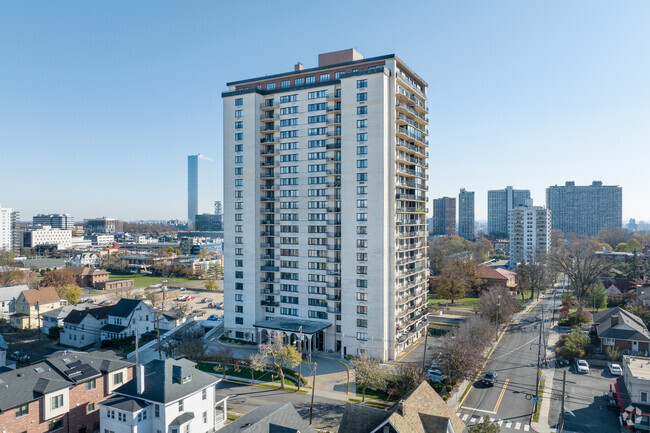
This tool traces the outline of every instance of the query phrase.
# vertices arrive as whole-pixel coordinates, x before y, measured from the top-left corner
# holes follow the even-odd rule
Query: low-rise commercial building
[[[71,248],[72,244],[72,230],[66,230],[53,228],[50,226],[38,226],[40,227],[28,228],[23,234],[23,248],[35,248],[41,246],[53,246],[60,250]]]

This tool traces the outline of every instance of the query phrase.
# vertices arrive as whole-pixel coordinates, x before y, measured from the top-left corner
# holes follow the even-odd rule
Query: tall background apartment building
[[[527,199],[530,199],[530,190],[515,190],[511,185],[502,190],[488,190],[488,234],[497,237],[508,237],[508,215],[510,211],[516,207],[525,205]]]
[[[0,205],[0,250],[19,252],[20,248],[20,233],[17,229],[17,225],[19,220],[19,212],[18,212],[11,208],[2,208]]]
[[[551,212],[544,207],[532,205],[532,200],[528,199],[524,206],[519,206],[509,211],[509,232],[510,266],[515,268],[518,263],[534,263],[543,260],[548,254],[550,250],[551,232]]]
[[[69,214],[40,214],[33,217],[33,225],[51,226],[52,228],[56,228],[66,230],[74,230],[74,218]]]
[[[188,188],[188,221],[191,227],[194,227],[195,216],[198,214],[215,214],[216,178],[215,164],[214,160],[198,153],[197,155],[188,155],[187,159],[188,167],[188,180],[187,184]]]
[[[475,239],[475,210],[474,191],[467,191],[463,188],[459,191],[458,204],[458,235],[463,238],[472,241]]]
[[[433,200],[433,235],[437,235],[450,236],[456,234],[456,199],[449,197],[443,197]]]
[[[223,93],[224,129],[224,228],[225,331],[231,337],[264,342],[273,333],[283,332],[291,343],[302,334],[308,342],[308,350],[340,351],[340,355],[363,353],[390,360],[423,335],[426,322],[426,230],[427,114],[426,83],[393,54],[366,59],[353,49],[319,55],[319,67],[306,69],[299,63],[291,72],[228,83],[228,91]]]
[[[575,233],[590,236],[595,236],[604,228],[622,228],[622,187],[604,185],[599,181],[594,181],[591,185],[583,186],[576,186],[574,181],[567,181],[564,186],[551,186],[546,189],[546,205],[552,214],[552,228],[568,233]]]

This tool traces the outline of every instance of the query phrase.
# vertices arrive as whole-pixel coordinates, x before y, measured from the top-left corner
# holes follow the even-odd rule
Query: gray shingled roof
[[[84,352],[67,350],[65,351],[58,351],[48,356],[45,360],[55,368],[63,373],[68,369],[67,365],[77,361],[80,361],[91,366],[103,374],[105,374],[133,366],[134,364],[125,360],[118,358],[111,352],[102,352],[98,351],[92,352]]]
[[[192,412],[184,412],[173,420],[171,421],[170,426],[179,426],[195,418],[194,413]]]
[[[4,412],[10,409],[30,402],[42,397],[43,393],[50,392],[70,387],[74,384],[66,380],[65,376],[53,369],[45,362],[40,362],[29,366],[6,372],[0,374],[0,412]]]
[[[617,307],[600,312],[593,315],[593,320],[597,327],[599,338],[607,338],[621,340],[646,341],[650,341],[650,333],[642,319],[635,315],[619,307]],[[618,316],[618,325],[611,327],[611,316]]]
[[[108,406],[128,412],[133,413],[137,412],[149,406],[149,404],[142,400],[119,395],[115,395],[99,403],[102,405]]]
[[[99,306],[88,304],[90,308],[86,309],[79,309],[72,311],[65,317],[64,322],[68,324],[80,324],[86,316],[90,314],[99,320],[106,318],[112,306]]]
[[[128,317],[142,302],[141,300],[137,300],[121,298],[111,309],[109,313],[110,316],[123,317]]]
[[[257,408],[220,429],[218,433],[281,433],[299,431],[302,433],[315,433],[314,428],[310,426],[303,420],[290,402],[285,403],[263,406]]]
[[[341,421],[340,425],[344,427],[345,433],[368,433],[387,420],[391,413],[380,409],[358,404],[353,404],[347,403]]]
[[[196,392],[210,385],[216,384],[220,380],[215,376],[201,371],[195,368],[195,363],[185,359],[173,360],[175,359],[168,359],[164,360],[154,360],[144,365],[144,371],[145,377],[143,393],[140,396],[137,392],[135,379],[128,382],[115,390],[115,393],[156,402],[167,403],[174,401]],[[192,376],[191,380],[183,384],[174,379],[174,366],[180,367],[180,377]]]

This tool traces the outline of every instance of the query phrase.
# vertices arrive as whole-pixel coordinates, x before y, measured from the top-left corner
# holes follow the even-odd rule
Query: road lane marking
[[[478,418],[472,417],[470,421],[470,422],[475,423],[477,419]]]
[[[506,379],[506,380],[503,387],[497,402],[494,409],[493,413],[497,413],[499,407],[505,393],[507,386],[509,382],[509,379]]]
[[[526,424],[524,426],[524,431],[529,431],[529,426],[530,425]]]
[[[508,421],[505,426],[507,428],[511,428],[512,424],[512,422],[510,421]]]
[[[498,420],[497,424],[500,426],[502,426],[503,422],[503,420]]]
[[[518,422],[516,423],[514,428],[517,430],[519,430],[521,426],[522,425]]]
[[[462,406],[461,409],[472,411],[482,412],[490,414],[496,414],[496,412],[484,410],[482,409],[473,408],[465,406]]]
[[[462,418],[462,421],[466,421],[469,416],[468,414],[464,414]]]

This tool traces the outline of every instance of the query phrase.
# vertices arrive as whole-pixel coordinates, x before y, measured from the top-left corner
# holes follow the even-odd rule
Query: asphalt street
[[[286,402],[291,402],[305,421],[309,421],[311,394],[303,394],[270,389],[222,381],[216,386],[219,394],[232,396],[228,399],[228,406],[231,410],[242,413],[247,413],[260,406]],[[345,408],[346,402],[319,397],[317,388],[314,399],[313,422],[314,427],[337,431]]]
[[[496,371],[498,375],[497,383],[492,387],[481,386],[479,379],[469,392],[458,413],[462,420],[469,426],[474,424],[484,416],[487,415],[500,426],[502,432],[515,431],[529,431],[531,428],[529,424],[534,405],[533,399],[536,385],[536,368],[538,355],[539,327],[542,321],[542,309],[545,313],[544,318],[546,326],[550,326],[550,313],[553,302],[551,296],[541,300],[529,313],[522,313],[516,321],[509,326],[493,352],[480,377],[487,371]]]

